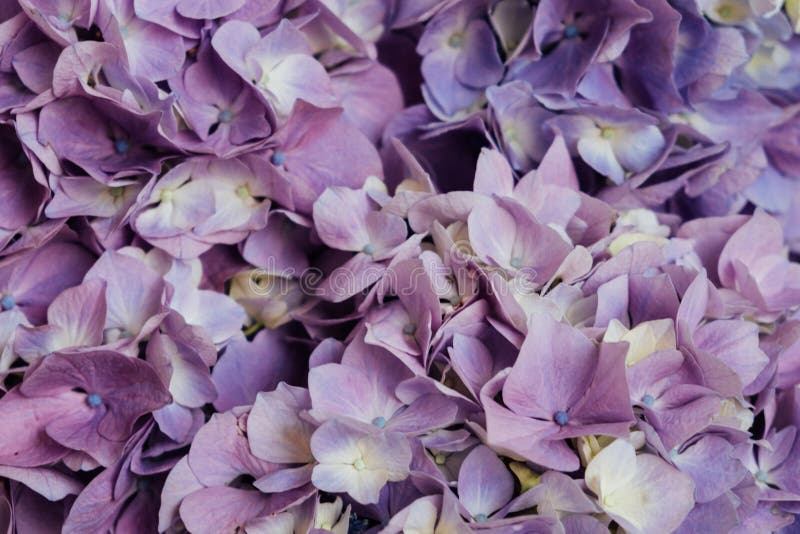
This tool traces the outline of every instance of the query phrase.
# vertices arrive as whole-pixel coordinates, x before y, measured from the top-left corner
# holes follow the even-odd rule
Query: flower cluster
[[[800,512],[800,113],[800,1],[774,0],[6,0],[0,7],[0,529],[22,533],[373,534],[790,533]]]

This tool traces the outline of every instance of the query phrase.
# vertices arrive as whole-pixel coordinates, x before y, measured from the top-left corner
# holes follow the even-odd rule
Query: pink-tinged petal
[[[123,492],[130,492],[130,485],[134,480],[123,475],[128,466],[124,466],[120,469],[109,468],[104,470],[95,477],[78,496],[70,509],[68,515],[64,521],[62,532],[99,532],[111,530],[124,503],[115,498],[115,485],[127,478],[129,484],[124,484]]]
[[[618,185],[623,183],[625,176],[625,172],[616,157],[611,142],[603,138],[599,136],[585,137],[581,138],[578,142],[577,148],[580,155],[586,163],[599,173],[608,178]]]
[[[344,116],[368,138],[375,143],[379,141],[386,125],[403,107],[403,98],[397,78],[394,72],[380,63],[369,61],[358,62],[352,61],[331,73],[332,88],[344,110]]]
[[[501,508],[509,502],[514,492],[514,482],[513,477],[506,466],[489,447],[480,445],[471,451],[459,468],[458,485],[459,500],[464,506],[473,518],[481,516],[485,518]]]
[[[732,288],[736,287],[736,272],[734,266],[734,259],[746,265],[751,265],[761,258],[776,254],[780,254],[783,247],[783,231],[778,221],[761,210],[757,210],[754,215],[731,236],[720,253],[718,265],[718,273],[721,283],[726,287]]]
[[[694,505],[694,484],[691,479],[658,457],[651,454],[636,455],[634,447],[626,440],[618,439],[595,456],[586,468],[585,478],[587,486],[597,495],[601,507],[628,532],[634,533],[661,532],[671,532],[678,527]]]
[[[72,344],[64,341],[66,337],[61,327],[46,325],[34,328],[20,325],[14,334],[13,341],[13,349],[14,353],[26,361],[30,362],[39,357],[72,346]],[[7,363],[10,367],[11,362]]]
[[[479,257],[505,267],[510,265],[518,231],[517,224],[512,215],[492,201],[491,203],[480,203],[475,205],[468,217],[469,237],[471,247]],[[495,231],[486,231],[490,228]]]
[[[274,65],[278,63],[284,58],[294,55],[312,55],[312,49],[305,35],[288,19],[282,19],[274,30],[255,44],[247,58],[249,66],[256,65],[261,67]],[[237,25],[237,30],[241,27]]]
[[[311,441],[311,447],[314,457],[321,463],[350,465],[362,456],[358,441],[364,437],[364,430],[344,423],[338,420],[329,420],[315,431]]]
[[[594,517],[587,515],[580,515],[576,514],[562,518],[561,522],[566,534],[608,534],[609,530],[602,522]]]
[[[477,339],[457,333],[453,339],[453,345],[450,351],[450,361],[452,366],[476,398],[480,389],[493,377],[494,365],[493,358],[486,346]]]
[[[598,506],[585,494],[580,482],[558,471],[547,471],[541,475],[540,483],[533,487],[516,498],[504,512],[511,513],[537,506],[540,514],[545,515],[555,515],[564,512],[575,514],[591,514],[600,512]]]
[[[359,131],[348,123],[340,110],[319,108],[298,99],[287,122],[273,137],[280,145],[275,150],[286,155],[283,167],[274,169],[289,179],[296,210],[303,214],[311,213],[313,203],[328,186],[344,186],[359,189],[370,176],[383,177],[382,163],[373,144]]]
[[[678,336],[678,344],[690,343],[695,330],[705,316],[709,301],[709,293],[710,285],[707,277],[705,271],[701,271],[695,277],[684,293],[680,303],[676,317],[676,332]]]
[[[271,330],[265,329],[258,333],[252,341],[241,338],[235,339],[228,344],[224,353],[212,371],[212,379],[219,394],[213,405],[220,411],[225,411],[237,406],[249,405],[255,403],[257,394],[262,391],[271,391],[282,381],[294,383],[300,369],[294,354],[290,351],[283,338]]]
[[[476,193],[480,193],[488,195],[496,194],[500,196],[512,196],[514,188],[514,179],[512,170],[506,158],[499,151],[483,148],[477,162],[473,189]]]
[[[308,239],[308,230],[292,221],[287,215],[278,211],[272,211],[269,215],[267,225],[264,229],[251,233],[242,248],[242,257],[256,267],[267,270],[271,274],[279,275],[283,272],[298,275],[304,271],[310,264],[306,254]]]
[[[747,475],[747,471],[740,461],[735,457],[734,446],[722,437],[707,434],[695,443],[672,458],[672,462],[683,472],[691,476],[695,483],[695,501],[702,503],[709,502],[719,497],[736,485]]]
[[[188,408],[175,402],[153,412],[153,417],[158,425],[160,431],[177,443],[182,443],[191,438],[192,432],[196,430],[196,415],[197,409]]]
[[[628,434],[630,426],[634,424],[635,420],[628,396],[625,365],[625,359],[628,348],[626,343],[602,343],[597,353],[597,362],[593,378],[584,395],[569,414],[577,423],[593,429],[593,433],[623,437]],[[571,435],[569,429],[565,427],[566,435]],[[573,432],[578,436],[578,429]]]
[[[253,456],[249,448],[247,438],[239,427],[239,421],[232,412],[215,413],[211,418],[195,435],[188,457],[190,467],[201,483],[207,486],[224,486],[242,474],[248,474],[257,478],[275,469],[272,465]]]
[[[520,354],[509,375],[503,390],[504,403],[517,413],[546,420],[552,420],[555,413],[573,407],[590,386],[597,363],[595,345],[578,330],[569,325],[557,322],[548,314],[536,314],[531,317],[528,335],[520,350]]]
[[[580,190],[577,175],[568,150],[566,143],[561,135],[557,135],[545,154],[536,172],[536,176],[545,184],[557,185],[576,191]]]
[[[414,400],[408,407],[391,418],[386,425],[387,430],[395,432],[409,433],[418,435],[427,432],[452,426],[459,418],[459,407],[456,402],[444,395],[436,393],[423,395]]]
[[[35,93],[41,93],[51,88],[53,69],[61,51],[60,47],[51,42],[45,42],[30,47],[15,54],[12,60],[13,67],[23,84]]]
[[[260,492],[226,487],[210,487],[201,489],[184,498],[180,505],[180,516],[185,526],[190,532],[200,534],[217,534],[221,532],[234,532],[245,527],[249,521],[263,514],[268,505],[268,497]]]
[[[368,232],[366,217],[372,210],[371,202],[363,190],[357,190],[341,187],[331,187],[324,191],[313,205],[313,216],[315,228],[321,240],[330,247],[341,250],[360,252],[370,243],[370,236]]]
[[[55,298],[65,289],[79,284],[84,275],[94,261],[94,256],[81,246],[68,241],[52,241],[31,251],[5,258],[0,264],[0,291],[13,296],[17,306],[34,325],[44,322],[46,309]]]
[[[345,466],[341,464],[319,464],[313,467],[312,478],[313,484],[320,489],[333,493],[348,493],[355,501],[366,504],[379,502],[380,490],[387,484],[387,479],[380,471],[366,470],[358,472],[351,466]]]
[[[405,242],[407,235],[407,228],[405,220],[397,215],[381,212],[371,212],[366,215],[366,226],[369,237],[369,243],[373,246],[375,250],[384,252],[384,254]]]
[[[140,333],[149,319],[161,311],[165,288],[165,284],[161,276],[136,258],[114,251],[107,251],[86,274],[85,281],[97,280],[105,281],[107,310],[105,328],[115,328],[127,333],[128,336],[135,336]]]
[[[754,381],[769,362],[768,356],[759,348],[759,326],[751,321],[733,320],[719,320],[710,322],[699,327],[694,333],[694,341],[697,347],[710,353],[721,360],[738,375],[743,385],[747,385]]]
[[[215,344],[221,345],[240,333],[242,324],[246,321],[246,314],[243,308],[234,300],[227,295],[214,291],[202,289],[197,289],[191,275],[191,268],[187,263],[175,262],[163,280],[172,284],[174,290],[170,304],[171,308],[179,313],[185,322],[196,327]]]
[[[298,488],[310,482],[314,465],[312,464],[307,464],[300,467],[281,469],[265,475],[256,480],[253,484],[256,488],[265,493],[281,493]]]
[[[278,115],[282,117],[288,117],[292,110],[294,103],[299,99],[321,107],[329,107],[337,104],[334,96],[329,77],[323,66],[311,56],[298,54],[293,54],[280,61],[267,72],[268,82],[262,85],[267,93],[267,99],[273,107]]]
[[[311,400],[306,390],[281,384],[273,391],[259,393],[247,421],[248,439],[253,455],[270,462],[287,464],[308,463],[314,460],[310,447],[311,439],[315,426],[300,417],[300,412],[311,407]]]
[[[188,457],[183,457],[178,462],[170,471],[164,484],[161,494],[161,503],[159,511],[159,532],[165,531],[177,519],[180,504],[185,497],[204,487],[197,479],[191,470],[188,463]]]
[[[0,476],[22,483],[40,495],[51,501],[59,501],[70,495],[78,495],[81,491],[84,485],[77,480],[57,470],[43,467],[39,468],[0,466]]]
[[[123,15],[115,14],[120,19],[112,19],[102,30],[106,40],[124,48],[128,59],[132,74],[142,76],[153,81],[165,80],[179,71],[186,58],[185,54],[186,48],[182,37],[160,26],[132,16],[128,18]]]
[[[62,328],[71,346],[96,346],[102,343],[104,326],[106,317],[106,300],[105,296],[106,284],[103,280],[89,280],[80,285],[66,290],[57,297],[48,309],[48,323]]]
[[[214,34],[211,42],[212,46],[221,59],[244,79],[249,81],[253,81],[246,62],[247,53],[259,42],[261,36],[257,28],[251,24],[240,20],[231,20],[220,26]]]
[[[6,466],[33,467],[52,463],[65,456],[68,451],[45,433],[45,426],[64,412],[63,400],[57,397],[41,399],[32,399],[23,396],[13,389],[0,400],[0,444],[0,462]]]
[[[157,332],[151,338],[147,348],[147,359],[156,369],[162,377],[168,376],[170,392],[174,401],[188,408],[199,408],[208,403],[213,402],[217,395],[217,391],[212,381],[208,366],[194,349],[177,342],[167,336]]]
[[[343,365],[329,364],[310,369],[308,380],[313,408],[311,413],[315,418],[322,420],[338,416],[352,417],[368,424],[379,417],[386,421],[403,405],[395,398],[393,390],[384,391],[380,388],[375,376],[371,376],[359,369]],[[395,374],[399,370],[400,374],[395,377],[402,377],[402,370],[393,365]],[[390,356],[383,356],[387,361],[394,358]]]
[[[471,212],[476,204],[489,201],[483,197],[470,191],[455,191],[439,195],[432,195],[424,197],[410,207],[408,211],[409,226],[417,233],[429,232],[437,220],[442,226],[446,226],[453,222],[460,221],[466,221]]]
[[[134,424],[139,417],[171,402],[171,397],[152,367],[147,362],[110,351],[94,351],[82,353],[49,355],[23,382],[20,390],[24,395],[47,397],[54,394],[76,396],[63,399],[70,415],[49,422],[47,429],[48,435],[72,448],[82,449],[80,434],[92,443],[99,443],[103,440],[116,441],[128,440]],[[85,397],[94,393],[99,397],[100,406],[91,407]],[[73,387],[83,389],[85,393],[72,392]]]
[[[616,133],[612,142],[614,153],[620,164],[629,171],[638,172],[643,171],[655,161],[664,149],[666,143],[663,135],[657,126],[651,125],[633,129],[622,129]]]
[[[412,455],[410,447],[405,437],[400,433],[369,432],[362,427],[353,425],[339,420],[330,420],[317,429],[311,439],[312,452],[319,463],[313,468],[312,481],[315,486],[326,491],[337,493],[346,492],[357,501],[363,504],[378,502],[381,489],[390,481],[398,481],[407,478]]]
[[[486,413],[487,443],[495,450],[507,456],[517,456],[542,466],[568,472],[574,471],[580,467],[580,461],[564,440],[551,439],[558,431],[558,427],[551,422],[518,415],[497,403],[495,397],[502,391],[508,372],[500,372],[481,389],[480,399]]]
[[[186,18],[212,20],[226,16],[234,12],[243,6],[247,0],[179,0],[175,7],[178,13]]]

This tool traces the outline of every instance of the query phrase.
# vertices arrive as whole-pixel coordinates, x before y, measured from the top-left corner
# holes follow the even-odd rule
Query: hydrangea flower
[[[800,248],[800,112],[800,3],[794,0],[320,0],[8,0],[0,5],[0,528],[9,532],[488,533],[792,533],[800,513],[800,299],[797,267]]]

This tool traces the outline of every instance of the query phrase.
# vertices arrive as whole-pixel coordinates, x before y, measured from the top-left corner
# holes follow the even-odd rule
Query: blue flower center
[[[114,141],[114,149],[117,154],[125,154],[129,150],[130,146],[127,140],[122,139],[118,139]]]
[[[13,295],[7,294],[2,296],[0,300],[0,307],[2,307],[2,310],[5,311],[12,309],[15,305],[15,301]]]
[[[522,265],[522,259],[518,257],[514,257],[510,259],[510,264],[513,268],[517,269],[521,267]]]
[[[375,249],[374,245],[370,244],[368,244],[363,247],[362,251],[366,254],[370,255],[374,254],[376,249]]]
[[[102,400],[99,394],[95,393],[90,393],[86,398],[86,404],[92,408],[97,408],[102,404]]]
[[[488,520],[488,516],[486,514],[480,513],[482,514],[477,514],[473,519],[477,522],[485,522]]]
[[[565,26],[563,34],[566,39],[573,39],[579,36],[579,32],[578,28],[575,23],[571,23]]]
[[[221,110],[218,116],[218,120],[223,123],[227,123],[231,121],[233,117],[233,114],[228,110]]]
[[[281,152],[276,152],[271,156],[271,161],[274,165],[279,166],[283,165],[286,161],[286,157],[285,153]]]
[[[655,400],[653,396],[649,394],[647,394],[642,397],[642,402],[647,406],[653,406]]]
[[[758,481],[764,483],[767,481],[768,475],[764,470],[759,469],[756,474],[755,477]]]
[[[554,419],[557,424],[561,426],[562,426],[566,425],[569,421],[569,417],[567,413],[568,412],[561,410],[563,411],[559,411],[554,414]]]
[[[455,33],[450,36],[448,40],[448,45],[453,48],[461,48],[463,44],[463,39],[461,33]]]
[[[372,420],[372,424],[379,428],[384,428],[386,424],[386,420],[383,416],[378,416]]]

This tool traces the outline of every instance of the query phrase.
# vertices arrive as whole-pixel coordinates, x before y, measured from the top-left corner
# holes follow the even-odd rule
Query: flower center
[[[378,416],[372,420],[372,424],[379,428],[384,428],[386,424],[386,420],[383,416]]]
[[[92,408],[98,408],[102,404],[102,400],[99,394],[95,393],[90,393],[86,398],[86,404]]]
[[[123,139],[118,139],[114,141],[114,149],[117,154],[125,154],[129,150],[130,146],[128,141]]]
[[[111,187],[108,192],[111,197],[116,200],[124,195],[125,188],[123,187]]]
[[[374,254],[376,249],[375,249],[374,245],[370,244],[368,244],[363,247],[362,251],[366,254],[370,255]]]
[[[519,257],[514,257],[510,260],[510,264],[513,268],[517,269],[521,267],[522,265],[522,259]]]
[[[649,394],[647,394],[643,396],[642,401],[646,406],[653,406],[655,400],[653,396]]]
[[[480,513],[482,514],[477,514],[473,519],[477,522],[484,522],[488,520],[488,516],[486,514]]]
[[[759,482],[766,483],[768,476],[768,474],[763,470],[759,469],[756,474],[755,477]]]
[[[2,310],[5,311],[12,309],[15,305],[15,300],[13,296],[8,294],[2,296],[0,300],[0,307],[2,307]]]
[[[569,417],[567,413],[568,412],[561,410],[563,411],[559,411],[554,414],[554,419],[556,423],[560,426],[562,426],[566,425],[569,421]]]
[[[463,44],[463,36],[459,33],[454,33],[449,37],[448,41],[448,45],[453,48],[461,48]]]
[[[244,199],[251,197],[251,195],[249,189],[246,185],[242,185],[236,189],[236,193],[239,198]]]
[[[360,471],[365,469],[366,467],[364,460],[362,458],[358,458],[353,462],[353,466],[356,470]]]
[[[408,323],[410,324],[406,324],[403,328],[403,332],[405,335],[409,335],[409,336],[414,334],[416,330],[416,326],[414,324]]]
[[[233,117],[233,114],[228,110],[221,110],[218,116],[218,120],[223,123],[227,123],[231,121]]]
[[[271,161],[274,165],[279,166],[283,165],[286,161],[286,157],[285,153],[281,152],[276,152],[271,156]]]
[[[578,28],[575,23],[571,23],[565,26],[563,34],[566,39],[573,39],[579,36],[579,32]]]

